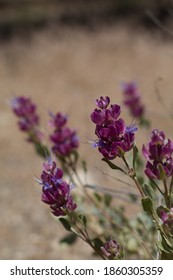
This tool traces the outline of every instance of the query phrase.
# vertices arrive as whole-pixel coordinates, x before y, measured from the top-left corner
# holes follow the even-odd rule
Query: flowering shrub
[[[109,189],[104,186],[99,186],[88,184],[81,179],[78,171],[81,167],[87,172],[86,162],[80,159],[78,152],[79,142],[76,130],[68,127],[67,122],[67,116],[59,112],[55,115],[51,113],[50,125],[53,130],[49,136],[50,148],[44,144],[44,136],[41,132],[39,118],[36,105],[27,97],[18,97],[13,100],[12,105],[13,111],[19,120],[19,128],[27,134],[27,138],[35,147],[38,154],[45,158],[41,175],[36,180],[42,187],[41,200],[50,207],[52,213],[69,233],[61,241],[70,245],[80,238],[89,245],[100,258],[109,260],[128,259],[173,259],[173,151],[173,142],[165,136],[164,132],[155,128],[151,133],[151,139],[149,143],[143,145],[142,155],[138,150],[135,138],[138,128],[135,124],[127,125],[121,117],[121,107],[116,104],[110,104],[110,98],[101,96],[96,102],[97,107],[91,113],[90,117],[95,126],[95,134],[97,138],[93,145],[100,153],[104,162],[115,172],[120,172],[130,180],[116,179],[125,185],[133,184],[139,194],[127,192],[125,188],[117,193],[113,188]],[[141,127],[149,128],[150,121],[146,119],[145,112],[146,110],[141,100],[141,96],[136,84],[131,82],[123,84],[124,105],[130,110],[130,114],[138,120]],[[132,203],[141,204],[141,208],[134,218],[130,219],[122,207],[118,207],[114,202],[114,195],[121,194]],[[122,163],[121,167],[115,163],[118,157]],[[55,160],[50,158],[51,153]],[[145,165],[144,170],[141,169]]]

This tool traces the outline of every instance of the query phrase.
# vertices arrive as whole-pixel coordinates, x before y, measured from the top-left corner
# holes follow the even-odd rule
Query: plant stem
[[[135,170],[132,168],[131,169],[124,155],[122,157],[123,162],[124,162],[128,170],[128,174],[129,176],[134,182],[138,189],[140,193],[142,198],[146,197],[145,196],[142,189],[140,183],[139,185],[138,179],[137,179]]]
[[[168,196],[168,189],[166,179],[163,179],[163,183],[165,191],[165,195]]]
[[[68,215],[70,219],[77,231],[75,232],[74,230],[74,233],[89,245],[103,260],[105,260],[104,256],[101,253],[92,243],[92,241],[91,241],[88,233],[86,229],[85,228],[85,232],[79,227],[74,218],[72,215]]]
[[[150,257],[154,260],[155,260],[153,256],[150,252],[143,240],[142,240],[134,228],[132,228],[133,232],[135,233],[136,237],[138,240],[142,245],[145,249]]]
[[[168,190],[166,179],[161,180],[163,181],[163,183],[165,191],[164,196],[166,204],[167,207],[170,208],[171,208],[171,203],[170,194]]]
[[[169,191],[169,192],[171,196],[173,185],[173,175],[172,175],[170,184]]]
[[[136,176],[135,176],[132,178],[136,185],[143,199],[145,196],[141,187],[138,181]]]

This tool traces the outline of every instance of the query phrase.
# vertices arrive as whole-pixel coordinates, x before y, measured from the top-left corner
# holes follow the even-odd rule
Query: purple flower
[[[173,157],[172,159],[173,151],[173,143],[170,139],[166,139],[165,136],[164,132],[157,129],[156,129],[152,131],[151,136],[151,140],[147,145],[143,145],[142,151],[144,156],[148,160],[146,164],[145,173],[150,179],[162,179],[163,173],[164,171],[165,176],[169,177],[169,176],[173,175]],[[159,171],[162,169],[163,172]]]
[[[173,208],[172,208],[167,212],[166,212],[163,210],[161,210],[160,215],[160,217],[163,223],[163,227],[166,233],[167,232],[169,234],[173,235]]]
[[[124,104],[129,108],[131,115],[135,118],[142,118],[144,114],[145,109],[144,106],[141,101],[141,95],[138,88],[137,87],[136,83],[132,82],[128,82],[130,83],[124,83],[122,84],[122,88],[124,96]]]
[[[50,122],[51,125],[55,128],[59,127],[63,127],[67,122],[67,116],[60,113],[58,113],[55,115],[54,116],[51,112],[50,115],[52,118]]]
[[[60,169],[56,167],[56,163],[50,159],[48,161],[43,164],[43,170],[41,176],[41,180],[38,180],[39,184],[43,185],[42,186],[42,201],[47,204],[50,205],[52,212],[55,216],[62,216],[66,215],[66,212],[72,212],[76,209],[77,205],[75,204],[71,195],[70,194],[71,190],[71,186],[65,181],[63,179],[63,171]]]
[[[37,108],[35,104],[33,103],[32,103],[31,99],[21,96],[19,97],[17,97],[12,100],[12,107],[13,111],[19,119],[18,125],[21,130],[28,133],[30,135],[29,136],[28,140],[32,142],[36,141],[40,142],[41,139],[42,141],[43,135],[39,130],[38,128],[39,122],[39,117],[36,111]]]
[[[121,254],[121,248],[118,242],[114,240],[112,240],[112,239],[104,243],[104,246],[101,247],[101,250],[105,257],[111,260],[114,260],[120,258]]]
[[[106,109],[108,106],[110,102],[110,98],[108,96],[104,97],[101,96],[99,100],[97,98],[96,103],[96,104],[99,108],[104,109]]]
[[[95,109],[91,115],[91,119],[95,124],[100,125],[104,124],[104,123],[106,119],[106,115],[104,110],[99,109]]]
[[[34,127],[35,126],[39,124],[39,118],[36,112],[36,106],[29,98],[23,97],[22,96],[20,97],[14,98],[12,101],[12,108],[14,113],[20,118],[19,125],[21,129],[21,130],[28,131]]]
[[[50,122],[54,129],[53,133],[50,135],[50,139],[53,143],[53,145],[52,149],[55,154],[59,156],[67,156],[79,146],[79,141],[75,130],[73,130],[70,128],[66,126],[67,120],[67,116],[66,116],[61,113],[57,113],[56,115],[51,114],[52,119],[51,120]]]
[[[91,114],[91,119],[96,125],[95,133],[98,138],[95,145],[103,156],[108,159],[113,159],[117,157],[117,156],[121,157],[124,153],[132,149],[135,140],[135,136],[134,132],[137,130],[136,126],[130,125],[132,126],[126,126],[124,120],[119,118],[121,111],[121,106],[114,104],[108,108],[110,101],[109,97],[100,97],[100,101],[98,98],[96,102],[99,108],[96,108]]]

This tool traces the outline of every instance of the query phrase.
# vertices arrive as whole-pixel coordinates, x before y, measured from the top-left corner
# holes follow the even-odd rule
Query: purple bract
[[[144,144],[142,150],[143,154],[148,161],[147,160],[145,171],[146,175],[151,179],[162,179],[163,173],[164,172],[167,177],[173,175],[173,143],[170,139],[166,139],[165,136],[164,132],[157,129],[156,129],[152,131],[151,136],[151,141],[145,146]],[[160,168],[162,168],[163,172],[160,171]]]
[[[44,171],[43,169],[41,176],[41,180],[36,180],[43,186],[42,189],[42,201],[47,204],[50,205],[52,212],[55,216],[62,216],[66,215],[67,212],[73,212],[77,206],[74,202],[72,197],[70,194],[71,188],[72,188],[67,182],[62,179],[63,175],[63,171],[60,169],[56,167],[56,163],[53,161],[49,160],[43,164]]]
[[[105,258],[111,259],[113,260],[118,258],[119,256],[120,258],[120,246],[118,242],[114,240],[110,240],[106,242],[105,241],[104,246],[101,247],[101,248],[102,253],[107,257]]]
[[[21,97],[23,96],[15,98],[12,101],[12,108],[15,114],[20,118],[19,125],[21,129],[21,130],[28,131],[34,127],[34,126],[39,124],[39,118],[36,112],[36,106],[29,98]]]
[[[144,106],[141,101],[141,95],[137,86],[136,83],[132,82],[128,82],[130,83],[124,83],[122,84],[122,88],[124,96],[124,104],[129,108],[131,115],[135,118],[141,118],[144,114],[145,109]]]
[[[164,210],[161,211],[160,216],[161,219],[163,223],[163,227],[166,232],[172,235],[173,235],[173,208],[171,208],[169,212],[165,212]]]
[[[119,118],[121,111],[121,106],[114,104],[108,108],[110,101],[110,97],[101,97],[95,101],[98,107],[91,114],[91,119],[96,125],[95,133],[99,139],[94,143],[98,148],[100,153],[107,159],[113,159],[117,157],[121,157],[126,152],[132,149],[135,141],[135,136],[134,132],[137,130],[136,126],[130,125],[132,126],[126,126],[123,119]]]
[[[50,135],[50,139],[53,143],[52,151],[58,156],[67,156],[79,146],[79,141],[75,130],[73,130],[70,128],[66,126],[67,120],[67,116],[66,116],[61,113],[57,113],[56,115],[50,114],[52,118],[50,122],[51,125],[54,129],[53,133]]]
[[[37,110],[37,106],[31,101],[31,99],[22,96],[18,97],[17,97],[12,100],[12,107],[13,111],[19,119],[18,125],[21,130],[28,133],[29,135],[28,141],[36,141],[40,142],[40,139],[41,141],[43,136],[42,134],[39,130],[38,128],[39,122],[39,117],[36,111]]]

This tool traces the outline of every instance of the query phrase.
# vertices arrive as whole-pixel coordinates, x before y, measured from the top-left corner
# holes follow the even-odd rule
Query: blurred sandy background
[[[33,179],[35,175],[39,176],[42,166],[42,160],[35,155],[33,147],[24,141],[25,135],[18,131],[17,122],[10,109],[9,103],[12,96],[23,95],[30,96],[39,106],[38,110],[42,118],[42,126],[47,132],[48,111],[56,112],[61,111],[69,115],[69,122],[71,126],[77,129],[81,140],[80,150],[82,157],[87,159],[90,174],[94,182],[103,182],[103,175],[95,169],[95,165],[106,171],[105,163],[100,162],[101,156],[89,145],[85,144],[88,138],[94,138],[94,127],[90,120],[90,114],[95,105],[94,100],[101,95],[109,95],[113,103],[122,103],[122,97],[120,87],[120,82],[133,80],[137,81],[142,94],[143,100],[147,107],[147,114],[152,120],[152,128],[157,127],[164,130],[168,136],[172,137],[172,121],[169,115],[173,110],[173,52],[172,37],[157,26],[151,28],[139,27],[139,21],[134,21],[133,12],[128,20],[120,19],[114,22],[112,18],[106,23],[99,18],[97,13],[98,24],[95,18],[96,12],[91,13],[92,21],[84,8],[83,9],[86,13],[85,24],[81,23],[82,15],[78,21],[66,18],[65,22],[56,20],[51,13],[46,20],[53,18],[51,24],[43,24],[41,28],[36,28],[32,25],[26,24],[21,28],[21,17],[13,30],[7,18],[1,16],[0,67],[0,186],[0,259],[88,259],[92,257],[90,249],[79,241],[71,248],[59,244],[59,240],[64,236],[64,230],[52,217],[48,209],[40,200],[40,189]],[[149,132],[144,131],[137,134],[137,140],[140,144],[149,138]],[[3,11],[9,12],[13,21],[19,8],[14,11],[9,4]],[[155,89],[156,80],[165,106],[159,102]],[[105,178],[108,186],[120,187],[110,178]],[[123,113],[127,123],[131,123],[132,120],[127,113]],[[92,11],[97,11],[98,6],[102,12],[101,18],[104,14],[97,1]],[[73,14],[75,10],[73,6],[69,11]],[[171,20],[169,19],[169,28],[171,32]],[[41,19],[45,19],[46,12]],[[62,12],[59,6],[58,11]],[[162,80],[158,81],[161,76]]]

